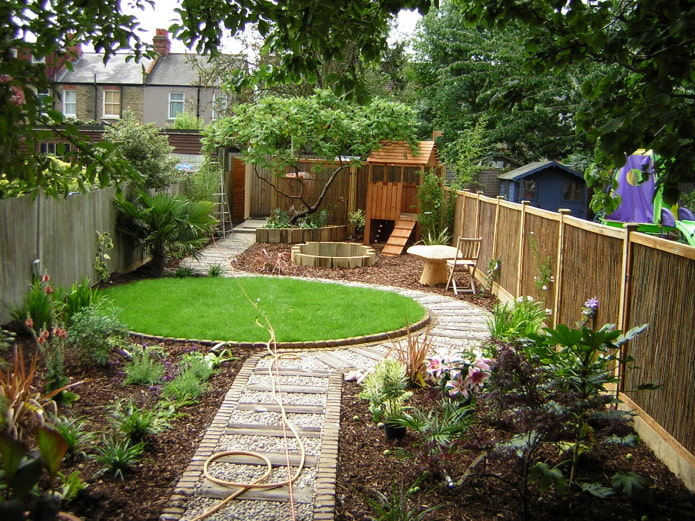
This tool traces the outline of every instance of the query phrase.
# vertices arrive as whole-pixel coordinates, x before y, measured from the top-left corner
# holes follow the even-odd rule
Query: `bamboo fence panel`
[[[499,207],[497,234],[495,241],[495,251],[494,258],[499,259],[500,270],[498,279],[498,283],[501,288],[505,288],[512,296],[516,296],[514,292],[517,284],[519,249],[520,244],[519,240],[521,220],[522,216],[519,205],[512,205],[508,203],[500,202]],[[485,237],[482,242],[489,241]]]
[[[635,364],[626,370],[623,392],[688,450],[695,455],[695,348],[695,329],[693,323],[695,304],[695,292],[692,285],[695,280],[695,253],[688,257],[661,250],[647,244],[631,243],[632,264],[629,277],[628,322],[629,327],[645,323],[649,324],[648,329],[627,345],[627,354],[635,358]],[[660,382],[664,387],[654,391],[637,391],[638,385],[647,382]]]
[[[562,249],[563,253],[560,280],[559,294],[562,300],[557,303],[559,310],[556,316],[556,323],[572,324],[581,319],[581,308],[589,298],[598,298],[599,304],[596,320],[596,324],[612,323],[620,325],[620,306],[623,239],[620,235],[625,235],[622,231],[611,236],[601,234],[596,232],[606,227],[568,217],[564,229]]]
[[[522,264],[520,268],[520,296],[529,296],[543,303],[547,309],[554,310],[554,303],[555,299],[554,284],[557,277],[558,238],[559,222],[557,218],[558,214],[548,213],[528,206],[520,240],[522,244]],[[552,280],[542,280],[548,276],[552,277]],[[545,282],[545,285],[541,287],[541,282]]]

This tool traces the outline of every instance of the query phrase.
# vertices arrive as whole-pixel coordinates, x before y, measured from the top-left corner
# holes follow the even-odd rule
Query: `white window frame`
[[[62,98],[63,104],[63,115],[67,118],[77,118],[77,90],[72,90],[64,89]]]
[[[185,113],[185,93],[181,92],[170,92],[168,96],[168,120],[174,120],[179,113]],[[180,99],[173,99],[178,98],[180,95]]]
[[[216,120],[220,118],[225,116],[228,105],[229,99],[227,93],[213,93],[211,116],[211,120]]]
[[[122,102],[121,97],[121,93],[120,89],[104,89],[102,99],[102,119],[120,119],[121,105]],[[111,94],[118,94],[118,102],[113,101],[113,99],[109,99]],[[114,111],[114,107],[117,107],[117,111]],[[107,107],[109,107],[108,113],[107,111]]]

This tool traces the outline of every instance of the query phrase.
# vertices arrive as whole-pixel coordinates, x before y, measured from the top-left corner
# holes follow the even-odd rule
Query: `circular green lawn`
[[[151,279],[106,289],[105,293],[119,311],[119,318],[131,331],[156,336],[194,339],[260,343],[270,340],[270,328],[274,331],[276,341],[280,343],[326,341],[371,335],[397,330],[421,320],[427,315],[425,309],[412,299],[392,292],[337,284],[286,278],[257,276],[237,278],[204,277]]]

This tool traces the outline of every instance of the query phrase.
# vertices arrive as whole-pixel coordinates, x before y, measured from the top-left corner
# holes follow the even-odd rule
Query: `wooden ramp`
[[[406,246],[409,239],[417,223],[416,219],[404,216],[401,216],[396,222],[392,233],[382,251],[382,255],[401,255]]]

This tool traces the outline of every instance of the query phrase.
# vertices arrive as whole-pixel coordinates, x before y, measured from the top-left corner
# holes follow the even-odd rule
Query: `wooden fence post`
[[[561,309],[560,298],[564,256],[563,251],[565,216],[570,215],[571,211],[568,209],[559,209],[558,212],[560,215],[558,231],[558,244],[554,287],[555,289],[554,293],[553,320],[553,327],[556,327],[558,323],[558,319]]]

